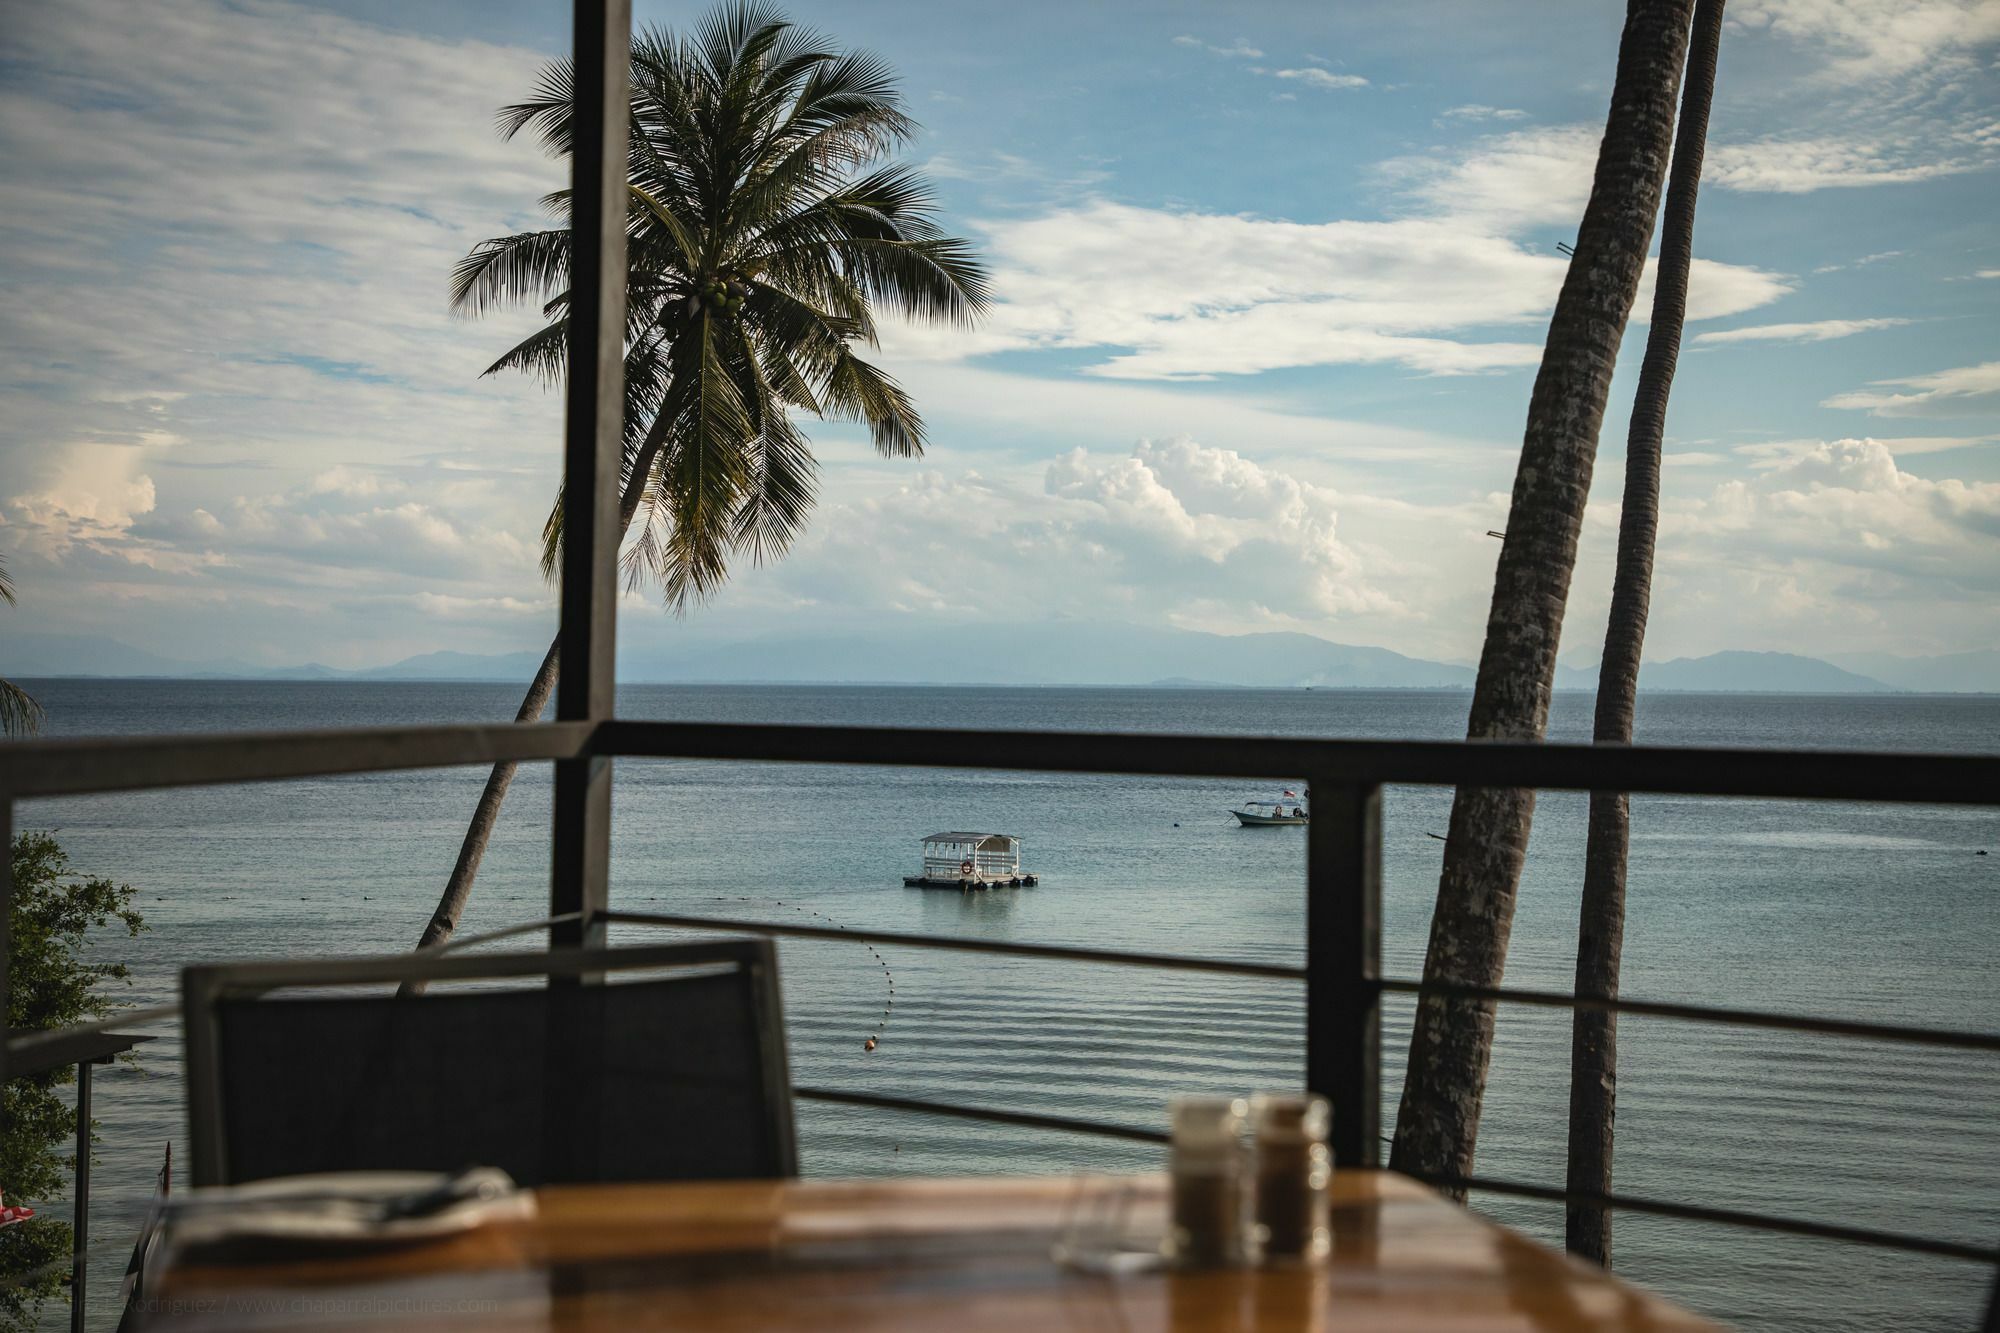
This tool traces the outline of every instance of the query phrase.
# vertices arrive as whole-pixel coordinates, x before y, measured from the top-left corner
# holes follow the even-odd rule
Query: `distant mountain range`
[[[969,624],[834,635],[784,635],[692,644],[672,651],[628,643],[621,654],[619,679],[635,683],[836,683],[1338,688],[1470,688],[1472,666],[1413,658],[1381,648],[1345,645],[1301,633],[1230,635],[1074,621],[1029,624]],[[353,681],[422,680],[526,682],[541,662],[540,652],[485,654],[439,651],[360,671],[313,664],[274,668],[227,659],[203,662],[167,658],[105,637],[25,634],[0,640],[0,677],[88,676]],[[1729,651],[1646,664],[1640,679],[1645,690],[1756,693],[2000,692],[2000,650],[1937,656],[1847,655],[1834,662],[1791,654]],[[1557,688],[1593,689],[1596,668],[1560,667]]]

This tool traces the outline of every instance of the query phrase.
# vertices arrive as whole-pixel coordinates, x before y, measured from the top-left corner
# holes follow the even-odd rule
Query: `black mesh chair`
[[[213,1185],[312,1172],[375,1169],[450,1171],[473,1165],[501,1167],[523,1185],[611,1181],[779,1178],[798,1174],[775,950],[768,940],[733,939],[673,946],[512,954],[423,956],[191,967],[182,975],[193,1184]],[[393,995],[393,985],[413,977],[427,982],[535,978],[548,984]],[[327,987],[391,987],[391,993],[325,994]]]

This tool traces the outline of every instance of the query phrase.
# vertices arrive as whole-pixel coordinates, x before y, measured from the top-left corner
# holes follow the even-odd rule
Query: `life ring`
[[[971,876],[975,869],[974,861],[968,859],[961,862],[959,868],[961,875]]]

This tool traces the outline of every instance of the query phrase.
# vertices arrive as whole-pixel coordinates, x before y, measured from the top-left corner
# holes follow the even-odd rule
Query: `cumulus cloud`
[[[1809,322],[1772,324],[1706,332],[1697,335],[1694,342],[1706,344],[1722,344],[1748,342],[1818,342],[1847,337],[1861,332],[1907,325],[1914,322],[1907,318],[1883,317],[1859,319],[1840,319]]]
[[[1675,520],[1680,534],[1729,535],[1738,543],[1800,560],[1865,567],[1915,580],[1936,578],[1953,583],[2000,587],[2000,565],[1991,560],[1992,540],[2000,534],[2000,483],[1927,478],[1902,470],[1888,446],[1872,439],[1843,439],[1803,449],[1751,479],[1724,483],[1701,503]]]
[[[1983,406],[2000,393],[2000,360],[1973,366],[1955,368],[1922,375],[1874,381],[1876,385],[1907,392],[1877,392],[1862,390],[1839,394],[1825,400],[1824,406],[1867,411],[1879,416],[1917,415],[1930,412],[1960,410]]]
[[[127,535],[136,520],[155,509],[157,494],[153,479],[145,471],[146,451],[129,445],[82,441],[55,449],[36,482],[6,502],[11,521],[22,530],[15,541],[23,548],[53,557],[64,555],[75,543],[113,543]]]
[[[1013,475],[925,469],[884,491],[839,500],[808,537],[798,559],[756,574],[743,596],[794,608],[837,608],[858,613],[928,613],[1004,621],[1067,615],[1225,628],[1316,626],[1405,623],[1414,613],[1370,576],[1370,561],[1342,538],[1341,495],[1264,461],[1184,438],[1141,441],[1125,452],[1077,449]],[[1394,559],[1383,560],[1385,575],[1401,578]]]
[[[1996,626],[1992,608],[2000,591],[2000,563],[1993,560],[1994,538],[2000,534],[2000,483],[1920,476],[1898,465],[1896,455],[1912,441],[1848,439],[1753,446],[1756,469],[1750,476],[1726,479],[1694,497],[1670,486],[1664,498],[1650,638],[1675,644],[1674,653],[1739,648],[1824,652],[1890,648],[1911,653],[1950,651],[1991,642]],[[1608,583],[1612,541],[1605,533],[1586,532],[1586,557],[1575,584],[1585,598]]]

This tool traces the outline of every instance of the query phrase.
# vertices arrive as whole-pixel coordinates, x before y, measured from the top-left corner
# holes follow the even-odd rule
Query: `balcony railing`
[[[1438,995],[2000,1053],[2000,1033],[1628,998],[1601,1000],[1548,991],[1438,984],[1380,973],[1380,790],[1386,785],[1457,785],[1927,804],[2000,805],[2000,756],[1500,744],[702,724],[611,720],[595,723],[30,743],[7,746],[0,787],[0,822],[24,798],[523,760],[592,765],[602,781],[618,757],[664,758],[1281,780],[1311,785],[1315,812],[1307,834],[1304,966],[867,931],[871,943],[1209,973],[1304,985],[1306,1020],[1305,1085],[1334,1103],[1334,1150],[1343,1165],[1372,1166],[1381,1161],[1381,999],[1384,994]],[[1587,1195],[1527,1181],[1434,1177],[1432,1184],[1775,1231],[1983,1262],[2000,1260],[1994,1249],[1943,1239],[1621,1194]],[[551,918],[455,941],[454,948],[544,929],[553,943],[598,942],[613,924],[751,931],[792,937],[854,940],[857,933],[836,928],[613,910],[607,899],[587,900],[580,848],[556,844]],[[1155,1142],[1163,1136],[1148,1128],[803,1086],[801,1098]],[[8,1049],[9,1068],[48,1065],[86,1028],[16,1039]]]

